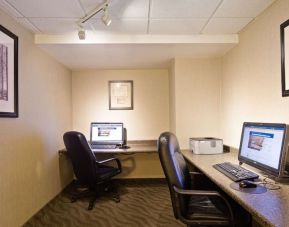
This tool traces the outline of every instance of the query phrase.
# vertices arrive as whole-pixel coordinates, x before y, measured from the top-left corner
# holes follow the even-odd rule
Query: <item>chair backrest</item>
[[[97,179],[98,178],[96,168],[97,170],[96,160],[95,156],[91,150],[85,137],[82,133],[74,131],[69,131],[71,132],[66,132],[63,137],[64,143],[67,150],[68,155],[72,162],[73,170],[76,177],[79,181],[81,183],[92,187]]]
[[[161,164],[165,175],[167,180],[168,185],[170,192],[174,215],[177,219],[179,218],[177,213],[176,198],[174,191],[173,186],[175,186],[181,189],[190,189],[191,185],[191,181],[188,167],[182,154],[181,153],[177,138],[173,133],[165,132],[160,135],[158,142],[158,151]],[[184,214],[189,200],[181,199],[179,205],[180,203],[180,213]]]

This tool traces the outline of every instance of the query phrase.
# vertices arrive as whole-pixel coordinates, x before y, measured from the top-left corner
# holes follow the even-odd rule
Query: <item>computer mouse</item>
[[[130,147],[131,146],[124,145],[118,148],[123,149],[129,149]]]
[[[244,180],[239,183],[239,187],[244,188],[253,188],[257,186],[256,183],[252,182],[253,181]]]

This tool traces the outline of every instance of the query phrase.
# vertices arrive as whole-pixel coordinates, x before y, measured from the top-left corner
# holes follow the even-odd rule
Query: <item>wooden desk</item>
[[[128,141],[129,149],[95,149],[91,150],[97,155],[98,160],[106,159],[112,157],[116,157],[120,159],[122,164],[123,170],[121,174],[116,177],[119,178],[164,178],[164,176],[160,163],[158,156],[157,147],[157,140],[144,140],[142,141]],[[66,148],[59,151],[60,155],[66,156],[67,154]]]
[[[214,155],[194,155],[191,151],[185,150],[182,152],[187,161],[200,170],[218,186],[226,193],[231,197],[243,207],[250,213],[251,213],[255,221],[264,226],[284,227],[289,226],[289,185],[281,184],[281,189],[277,190],[269,190],[262,194],[251,194],[235,190],[230,187],[232,180],[231,180],[212,166],[214,164],[223,162],[228,161],[232,163],[238,164],[237,152],[233,151],[229,153],[218,154]],[[264,177],[261,171],[249,166],[249,165],[244,164],[244,167],[255,172],[259,175],[261,179]]]
[[[112,154],[118,154],[137,153],[157,153],[157,145],[155,140],[145,140],[143,141],[130,141],[129,140],[128,145],[130,148],[126,149],[93,149],[91,150],[95,153]],[[66,154],[66,149],[61,149],[63,150],[59,150],[59,154]]]
[[[93,149],[91,150],[95,153],[104,153],[109,154],[107,153],[114,154],[118,154],[137,153],[156,153],[157,151],[157,146],[156,141],[152,140],[147,140],[149,141],[130,141],[129,140],[128,145],[130,148],[126,149]]]

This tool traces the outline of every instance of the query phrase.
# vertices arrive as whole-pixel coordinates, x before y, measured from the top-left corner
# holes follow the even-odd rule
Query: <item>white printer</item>
[[[211,137],[204,137],[202,138],[190,138],[189,140],[190,150],[194,152],[192,153],[199,154],[216,154],[223,153],[223,143],[222,139],[215,138]]]

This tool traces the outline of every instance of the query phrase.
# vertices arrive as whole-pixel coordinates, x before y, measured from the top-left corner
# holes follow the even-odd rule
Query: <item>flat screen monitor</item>
[[[93,144],[110,144],[121,145],[124,143],[123,132],[123,123],[101,122],[92,122],[91,124],[90,139],[90,143]]]
[[[239,161],[248,164],[257,168],[269,174],[276,176],[280,176],[285,167],[286,162],[286,158],[288,143],[288,135],[287,137],[288,130],[286,124],[264,123],[259,123],[245,122],[243,126],[238,157]]]

